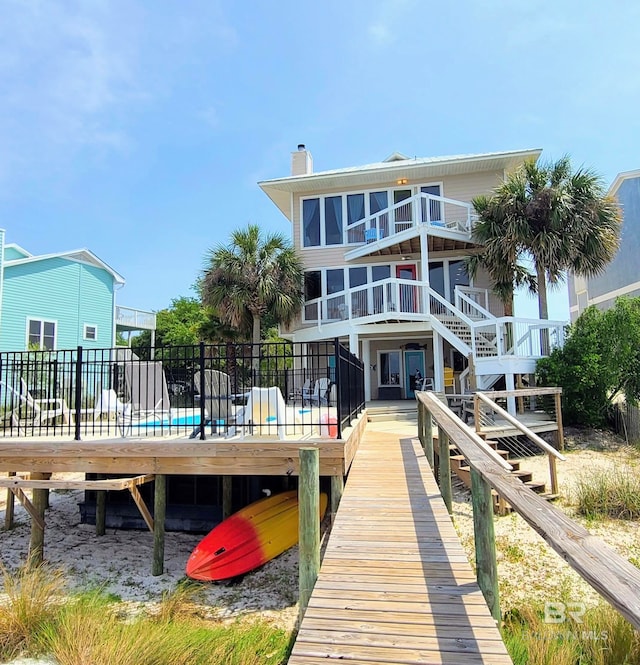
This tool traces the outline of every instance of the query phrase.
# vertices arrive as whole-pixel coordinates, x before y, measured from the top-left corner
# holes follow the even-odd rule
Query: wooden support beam
[[[13,528],[14,524],[14,513],[15,497],[13,493],[10,488],[7,488],[6,504],[5,513],[5,530],[9,530]],[[11,471],[7,473],[9,477],[13,477],[17,474],[15,471]]]
[[[33,566],[37,566],[42,563],[44,555],[44,545],[45,523],[44,521],[48,489],[34,489],[32,493],[32,513],[31,534],[29,550],[29,565]],[[43,479],[46,474],[40,473],[31,473],[33,479]]]
[[[424,406],[425,414],[423,422],[425,443],[424,448],[427,460],[432,470],[433,470],[435,462],[434,445],[433,422],[430,412]]]
[[[148,509],[136,485],[132,484],[129,489],[133,499],[150,531],[154,533],[155,525],[155,521]],[[157,481],[157,475],[156,477],[156,483]]]
[[[155,478],[154,507],[154,519],[153,523],[154,543],[152,574],[156,576],[163,574],[164,570],[165,523],[166,507],[166,476],[163,474],[158,474]]]
[[[471,481],[476,563],[478,585],[482,591],[488,606],[494,619],[499,622],[501,618],[499,600],[498,580],[493,515],[493,501],[490,485],[485,481],[480,473],[471,467]]]
[[[96,536],[104,536],[106,532],[106,490],[98,490],[96,493]]]
[[[331,477],[331,503],[330,510],[332,523],[335,518],[344,489],[344,478],[341,474],[336,476]]]
[[[299,610],[298,623],[301,622],[308,605],[320,568],[320,527],[319,513],[320,507],[319,484],[319,453],[318,448],[300,448],[299,454],[300,460],[299,497]]]
[[[43,531],[45,527],[45,522],[43,518],[39,515],[34,506],[28,498],[20,488],[11,488],[10,490],[24,507],[27,511],[31,517],[38,525]]]
[[[222,476],[222,518],[223,520],[230,516],[233,512],[232,505],[232,501],[233,497],[232,492],[232,476]]]
[[[452,514],[452,494],[449,445],[450,440],[447,434],[443,428],[438,427],[438,434],[439,480],[439,485],[445,504],[450,515]]]

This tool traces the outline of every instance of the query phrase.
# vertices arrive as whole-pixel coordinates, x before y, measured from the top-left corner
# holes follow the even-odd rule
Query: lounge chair
[[[125,431],[130,432],[133,427],[137,427],[141,429],[169,427],[171,420],[171,409],[166,379],[161,361],[134,361],[125,364],[125,389],[129,397],[129,402],[125,404],[121,414],[116,414],[120,423],[122,435],[125,436]]]
[[[60,417],[63,424],[69,425],[71,421],[71,411],[63,398],[34,398],[31,394],[25,380],[21,377],[19,390],[1,381],[0,385],[5,393],[4,404],[9,403],[11,407],[7,414],[7,419],[11,421],[11,426],[17,428],[19,435],[26,435],[26,428],[47,428],[56,424],[55,420]]]

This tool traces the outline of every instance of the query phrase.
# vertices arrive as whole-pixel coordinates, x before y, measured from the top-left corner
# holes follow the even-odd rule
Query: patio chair
[[[194,373],[194,386],[199,392],[202,378],[204,381],[204,394],[199,398],[203,401],[205,413],[205,425],[211,424],[218,432],[220,427],[226,429],[234,418],[233,407],[234,399],[231,388],[231,380],[228,374],[214,369],[204,369],[202,376],[200,370]],[[190,436],[194,439],[200,431],[200,427],[196,427]]]
[[[129,397],[130,401],[124,405],[122,413],[116,414],[121,426],[122,437],[126,431],[130,432],[133,427],[145,428],[168,427],[171,422],[171,409],[166,379],[161,361],[135,361],[126,364],[124,373],[125,389]]]
[[[326,377],[323,377],[315,381],[313,393],[307,392],[306,397],[303,392],[303,404],[308,403],[319,405],[329,405],[329,400],[331,388],[331,383],[330,379]]]
[[[286,407],[280,388],[273,386],[268,388],[252,387],[245,407],[237,414],[236,425],[241,428],[244,434],[246,429],[257,436],[276,436],[281,439],[285,439]]]

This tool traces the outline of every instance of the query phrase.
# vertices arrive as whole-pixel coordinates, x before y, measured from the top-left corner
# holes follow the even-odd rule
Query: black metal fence
[[[285,342],[253,344],[206,344],[150,348],[83,349],[0,353],[0,436],[63,436],[78,439],[94,437],[177,435],[203,439],[212,436],[274,436],[280,438],[342,437],[342,430],[364,409],[364,369],[361,361],[336,340],[303,344]]]

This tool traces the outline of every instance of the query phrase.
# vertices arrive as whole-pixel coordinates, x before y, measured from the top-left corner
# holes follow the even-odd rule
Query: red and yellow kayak
[[[217,526],[196,546],[187,563],[186,574],[194,580],[213,581],[228,579],[248,572],[262,565],[287,550],[298,542],[298,504],[297,491],[293,490],[258,500],[232,515]],[[324,492],[320,494],[320,520],[324,516],[329,498]]]

